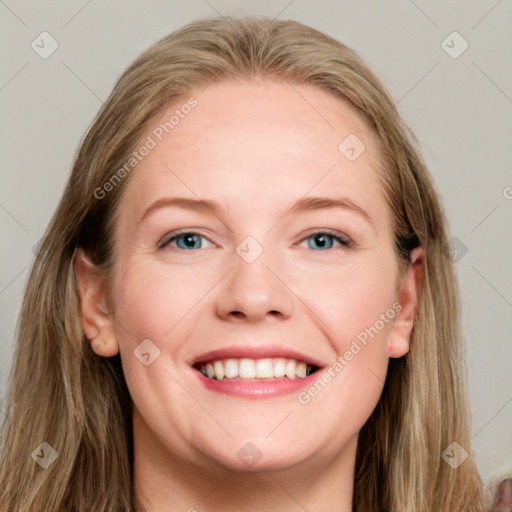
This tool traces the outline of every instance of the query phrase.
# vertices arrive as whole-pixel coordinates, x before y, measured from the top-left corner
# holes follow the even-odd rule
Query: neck
[[[144,512],[214,512],[220,510],[224,512],[254,512],[264,510],[278,510],[282,512],[305,510],[309,512],[351,512],[357,437],[350,441],[340,453],[309,459],[285,469],[256,471],[243,471],[231,469],[209,458],[199,461],[194,457],[187,457],[185,452],[172,453],[157,440],[135,410],[133,419],[134,451],[134,474],[136,498]]]

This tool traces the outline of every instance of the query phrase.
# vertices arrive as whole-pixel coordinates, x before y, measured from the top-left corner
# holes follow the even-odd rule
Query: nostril
[[[229,313],[229,314],[232,318],[243,319],[252,317],[253,316],[243,312],[243,311],[234,310]],[[277,310],[271,310],[267,312],[267,314],[273,316],[282,316],[282,312]],[[257,318],[261,318],[258,314]],[[256,314],[255,317],[256,318]]]

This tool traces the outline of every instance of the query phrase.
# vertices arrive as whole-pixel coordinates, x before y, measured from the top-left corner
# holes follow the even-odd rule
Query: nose
[[[284,278],[280,275],[282,270],[275,262],[270,266],[264,252],[257,260],[249,263],[243,259],[236,253],[232,256],[234,267],[222,281],[216,299],[216,312],[219,317],[233,321],[257,322],[269,317],[284,319],[291,317],[294,308],[293,293],[288,287]]]

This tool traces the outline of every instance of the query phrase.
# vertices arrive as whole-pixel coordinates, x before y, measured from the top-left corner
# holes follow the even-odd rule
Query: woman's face
[[[113,312],[111,331],[102,337],[119,348],[127,383],[134,403],[135,443],[156,455],[202,462],[214,460],[233,469],[262,469],[290,467],[311,458],[325,462],[355,451],[357,434],[373,410],[383,389],[389,358],[405,354],[411,325],[407,292],[401,292],[399,271],[393,248],[391,220],[377,176],[379,160],[375,139],[361,117],[344,102],[317,88],[267,82],[246,84],[226,82],[212,85],[193,94],[198,105],[180,110],[188,98],[168,108],[142,139],[150,148],[130,176],[128,187],[120,205],[115,242],[115,263],[109,305]],[[165,132],[162,125],[179,109],[179,116]]]

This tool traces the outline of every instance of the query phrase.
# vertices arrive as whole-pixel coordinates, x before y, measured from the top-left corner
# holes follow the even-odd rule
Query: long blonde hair
[[[421,245],[425,251],[425,275],[408,355],[390,361],[386,383],[379,403],[359,434],[353,501],[354,512],[480,511],[484,509],[482,487],[470,449],[470,427],[457,285],[449,255],[444,216],[426,169],[415,147],[416,142],[381,83],[352,50],[324,34],[294,21],[272,21],[262,18],[217,18],[195,21],[164,38],[141,55],[121,77],[82,144],[61,201],[50,224],[30,274],[19,320],[17,347],[10,382],[0,464],[0,510],[12,512],[62,511],[139,511],[134,496],[132,468],[131,400],[126,386],[119,356],[105,359],[94,354],[80,327],[80,299],[73,263],[77,247],[83,247],[95,262],[110,269],[117,207],[129,175],[100,200],[95,193],[121,167],[163,108],[191,94],[195,88],[223,80],[265,78],[281,80],[293,85],[313,85],[350,103],[368,123],[379,141],[383,164],[379,176],[392,217],[397,260],[407,266],[411,249]],[[45,441],[59,454],[55,462],[44,470],[32,460],[31,453]],[[442,453],[454,441],[470,454],[468,459],[455,469],[443,460]]]

